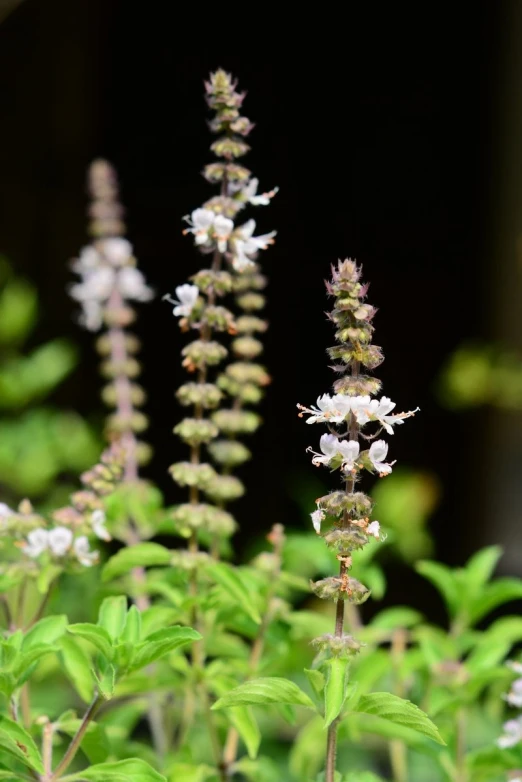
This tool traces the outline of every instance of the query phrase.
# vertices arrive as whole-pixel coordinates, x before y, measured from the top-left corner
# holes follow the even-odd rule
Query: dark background
[[[0,25],[0,248],[19,270],[37,283],[43,303],[42,337],[67,334],[82,345],[83,366],[61,391],[58,400],[92,416],[99,409],[97,363],[90,338],[74,325],[74,306],[64,291],[71,277],[67,262],[86,241],[84,171],[93,157],[106,156],[118,168],[131,238],[142,269],[160,296],[186,280],[203,262],[182,232],[181,217],[211,196],[211,188],[198,173],[211,158],[202,81],[218,65],[234,73],[248,93],[244,111],[256,124],[247,163],[266,189],[279,184],[280,191],[270,207],[256,211],[260,231],[278,229],[277,244],[260,258],[270,279],[266,363],[275,379],[263,407],[265,424],[255,439],[256,460],[243,471],[250,490],[237,509],[243,525],[242,543],[277,521],[298,527],[304,523],[291,492],[296,477],[317,479],[304,450],[318,435],[296,417],[296,402],[310,403],[332,383],[324,350],[331,341],[323,282],[334,259],[350,255],[363,263],[365,278],[371,281],[369,301],[378,306],[376,342],[382,345],[387,359],[379,371],[386,392],[405,410],[419,405],[423,411],[394,437],[392,459],[438,473],[445,491],[432,523],[440,557],[457,564],[481,544],[503,537],[491,521],[491,414],[483,411],[455,415],[439,406],[434,382],[448,354],[465,339],[499,337],[497,312],[504,309],[499,279],[509,288],[516,271],[502,274],[494,254],[498,232],[499,179],[496,175],[504,125],[499,95],[506,93],[506,56],[517,16],[514,2],[395,4],[344,4],[339,12],[329,3],[319,15],[290,11],[286,29],[277,8],[197,6],[179,13],[172,3],[106,0],[26,0]],[[142,310],[139,322],[155,459],[150,469],[172,503],[180,498],[165,469],[182,454],[170,430],[180,414],[172,394],[183,378],[178,357],[183,341],[169,307],[158,300]],[[509,264],[515,264],[516,229],[507,236]],[[513,323],[500,336],[514,335]]]

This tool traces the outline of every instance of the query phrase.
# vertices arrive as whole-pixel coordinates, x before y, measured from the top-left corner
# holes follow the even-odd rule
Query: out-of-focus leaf
[[[0,293],[0,344],[7,346],[21,344],[25,339],[33,327],[36,318],[38,307],[37,294],[35,288],[28,282],[20,278],[12,278],[5,285]]]
[[[24,406],[35,399],[40,398],[57,386],[71,371],[76,363],[76,354],[74,348],[68,343],[63,340],[55,340],[38,347],[28,356],[11,358],[0,367],[0,407],[13,408]]]
[[[309,697],[293,682],[287,679],[272,677],[249,680],[227,693],[216,702],[212,708],[217,709],[248,705],[268,705],[281,704],[300,705],[315,710],[315,706]]]

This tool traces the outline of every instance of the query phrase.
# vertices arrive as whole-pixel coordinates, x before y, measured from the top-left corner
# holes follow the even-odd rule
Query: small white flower
[[[199,295],[199,290],[196,285],[185,284],[175,287],[175,294],[178,299],[173,299],[167,294],[162,298],[175,305],[173,312],[174,316],[179,317],[189,317],[191,314]]]
[[[305,422],[309,424],[327,421],[333,423],[340,423],[345,420],[351,409],[351,398],[345,395],[338,394],[332,397],[327,394],[317,398],[317,407],[311,406],[311,408],[302,408],[304,411],[312,414]]]
[[[234,240],[234,255],[232,263],[236,270],[241,271],[252,265],[252,258],[249,256],[255,256],[259,250],[266,249],[269,245],[274,243],[275,231],[259,236],[253,236],[256,224],[254,220],[251,219],[237,229],[238,236]]]
[[[48,545],[51,552],[56,556],[60,557],[65,555],[70,548],[73,540],[73,533],[69,528],[62,526],[58,526],[49,531],[48,536]]]
[[[311,451],[315,454],[311,462],[316,466],[323,464],[328,465],[332,459],[340,452],[340,446],[341,444],[338,438],[332,434],[323,434],[320,439],[320,449],[323,453],[321,454]]]
[[[78,259],[72,262],[72,269],[78,274],[83,275],[94,269],[102,263],[102,259],[99,253],[91,244],[81,249]]]
[[[325,513],[319,509],[314,511],[310,514],[313,526],[317,534],[320,534],[321,528],[321,524],[325,517]]]
[[[82,282],[71,286],[70,293],[72,297],[78,301],[83,302],[90,300],[99,301],[106,301],[109,297],[115,282],[115,273],[113,269],[107,266],[100,266],[86,273]]]
[[[271,199],[275,196],[279,189],[278,186],[268,192],[257,195],[259,180],[253,177],[242,191],[243,197],[251,204],[255,206],[260,205],[268,205]]]
[[[93,532],[97,538],[107,541],[111,541],[111,536],[107,529],[105,525],[106,521],[106,517],[103,510],[98,509],[93,512],[91,516],[91,523]]]
[[[143,302],[148,301],[153,297],[153,292],[147,285],[143,275],[136,267],[127,266],[120,271],[117,284],[121,295],[125,298]]]
[[[352,440],[347,441],[341,441],[339,445],[339,451],[343,457],[342,469],[350,473],[354,469],[356,460],[359,455],[360,449],[359,442]]]
[[[222,254],[226,251],[229,238],[234,228],[234,224],[232,220],[221,215],[215,217],[213,226],[214,238],[216,239],[218,249]]]
[[[131,243],[126,239],[118,237],[103,239],[99,244],[100,250],[104,258],[113,266],[124,266],[133,255],[133,249]]]
[[[377,521],[372,521],[368,526],[366,530],[367,534],[374,537],[378,540],[380,539],[380,523]]]
[[[80,536],[74,540],[73,549],[78,560],[83,566],[89,567],[96,563],[98,559],[98,552],[90,550],[89,542],[86,536]]]
[[[369,458],[373,466],[381,477],[392,472],[392,467],[393,463],[389,464],[384,462],[388,451],[388,444],[383,440],[378,440],[373,442],[369,451]]]
[[[522,717],[508,721],[503,725],[504,735],[497,739],[497,746],[502,749],[513,747],[522,740]]]
[[[82,303],[82,313],[79,318],[80,325],[90,331],[96,331],[100,329],[103,323],[103,309],[99,302],[92,300],[87,300]]]
[[[200,245],[208,243],[209,239],[209,232],[213,225],[216,218],[216,214],[210,210],[202,208],[197,208],[190,215],[185,218],[191,227],[185,229],[184,233],[191,233],[194,235],[196,245]]]
[[[512,682],[510,692],[506,696],[506,701],[512,706],[518,708],[522,708],[522,677]]]
[[[22,545],[22,549],[26,555],[32,558],[35,558],[39,556],[48,548],[48,539],[49,535],[46,529],[38,528],[40,529],[35,529],[30,532],[27,537],[27,542]]]

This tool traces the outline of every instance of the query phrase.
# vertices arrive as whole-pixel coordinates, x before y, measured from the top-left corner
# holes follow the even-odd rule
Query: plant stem
[[[93,718],[101,705],[101,700],[100,695],[96,694],[84,716],[76,734],[72,739],[61,761],[50,778],[49,782],[54,782],[58,780],[67,769],[74,758],[80,746],[82,740]]]
[[[337,740],[337,733],[339,718],[337,718],[328,726],[326,749],[325,782],[334,782],[336,766]],[[336,603],[335,628],[335,636],[342,637],[344,629],[345,607],[345,601],[339,598]],[[358,437],[359,429],[355,415],[351,412],[349,431],[350,440],[358,441]],[[355,478],[351,474],[346,480],[345,492],[349,494],[353,493],[355,484]],[[340,562],[340,567],[339,578],[343,579],[347,571],[347,563],[345,559],[341,557]],[[344,529],[348,527],[350,522],[349,513],[345,510],[341,522],[341,528]],[[359,361],[353,361],[351,368],[352,377],[356,377],[359,372]]]
[[[48,778],[52,776],[52,767],[53,741],[54,727],[53,723],[49,721],[43,726],[42,743],[42,755],[44,770],[44,776]]]

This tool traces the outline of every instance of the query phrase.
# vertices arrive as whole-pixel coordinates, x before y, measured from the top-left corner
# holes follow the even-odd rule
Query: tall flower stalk
[[[383,359],[380,348],[372,344],[374,308],[365,302],[368,287],[360,282],[361,270],[353,260],[343,260],[332,268],[332,280],[326,284],[328,294],[334,298],[334,305],[329,317],[336,329],[336,345],[328,349],[329,356],[335,363],[333,368],[339,376],[333,387],[333,395],[326,394],[318,398],[316,406],[308,408],[299,405],[301,415],[307,415],[307,423],[324,423],[329,430],[320,437],[319,452],[312,451],[312,463],[340,471],[342,488],[317,499],[317,508],[311,515],[314,530],[322,536],[327,546],[336,552],[339,563],[339,573],[311,584],[313,591],[318,597],[335,601],[335,618],[334,633],[319,637],[312,642],[320,651],[327,665],[340,660],[347,672],[349,660],[359,651],[361,644],[345,630],[345,603],[359,605],[369,598],[370,592],[362,583],[349,575],[353,553],[367,545],[371,538],[381,539],[380,522],[371,519],[372,500],[357,487],[365,471],[384,477],[392,472],[393,462],[387,462],[388,444],[382,439],[377,439],[383,430],[392,435],[395,427],[417,411],[399,414],[391,413],[396,405],[387,397],[375,398],[381,387],[380,381],[366,373],[376,368]],[[334,782],[339,709],[329,724],[326,745],[325,782]],[[377,428],[373,433],[366,432],[366,427],[372,424]]]
[[[219,409],[226,393],[238,399],[244,384],[243,376],[236,380],[228,367],[218,380],[214,369],[226,359],[229,350],[215,337],[227,333],[236,337],[232,347],[236,354],[244,357],[249,346],[240,342],[252,339],[252,323],[237,337],[238,325],[233,312],[218,302],[222,297],[236,291],[241,274],[257,272],[256,259],[259,252],[273,243],[275,232],[256,237],[254,220],[236,225],[237,214],[248,204],[268,204],[274,192],[257,195],[258,180],[251,178],[249,170],[236,161],[250,150],[245,140],[252,128],[251,122],[240,113],[244,95],[236,90],[236,83],[228,73],[218,69],[205,85],[207,102],[214,114],[209,126],[218,136],[211,148],[218,160],[205,167],[204,176],[208,182],[219,185],[219,192],[185,218],[188,224],[184,233],[193,236],[196,247],[211,260],[208,267],[195,273],[188,282],[175,288],[175,297],[164,297],[172,303],[182,331],[194,330],[197,337],[182,350],[184,368],[196,378],[182,385],[176,393],[181,406],[191,408],[191,414],[175,427],[174,432],[189,448],[189,460],[171,465],[170,472],[178,486],[188,488],[188,501],[175,508],[173,519],[178,532],[188,539],[190,579],[189,588],[194,601],[190,623],[202,630],[203,614],[196,608],[199,580],[198,571],[202,561],[200,547],[202,541],[210,545],[213,557],[217,558],[223,541],[233,533],[236,521],[225,509],[226,504],[243,494],[244,485],[229,471],[249,457],[248,449],[233,440],[237,434],[255,429],[259,422],[258,415],[240,410],[240,403],[228,409]],[[180,744],[194,716],[195,696],[198,696],[207,725],[214,760],[223,778],[222,749],[210,709],[209,695],[202,676],[206,655],[203,643],[199,642],[192,647],[192,659],[196,689],[186,701]],[[222,472],[217,471],[203,454],[205,446]]]

